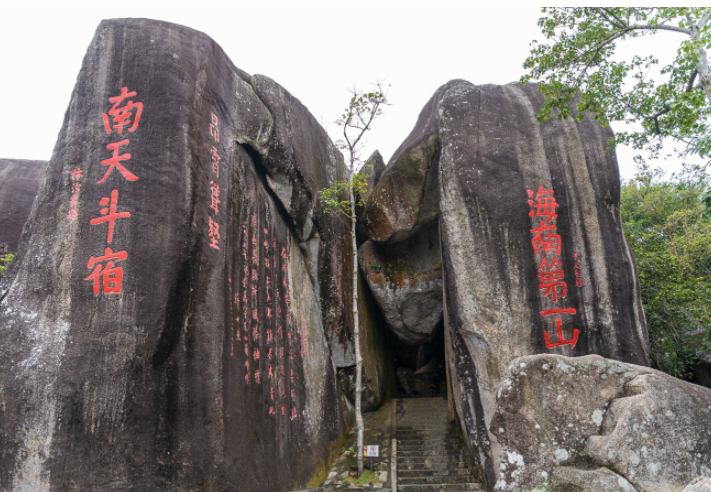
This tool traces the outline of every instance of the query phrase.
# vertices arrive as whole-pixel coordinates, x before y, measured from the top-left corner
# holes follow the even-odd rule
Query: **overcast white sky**
[[[178,23],[205,32],[219,43],[237,66],[250,73],[270,76],[302,101],[336,140],[338,129],[332,122],[348,101],[347,88],[355,84],[364,89],[379,78],[389,85],[389,106],[368,137],[364,155],[378,149],[387,161],[412,128],[421,109],[439,86],[456,77],[476,83],[505,84],[520,79],[531,39],[543,40],[535,23],[540,16],[540,6],[489,6],[467,1],[411,2],[365,1],[321,1],[261,2],[193,0],[185,1],[104,2],[71,0],[58,2],[24,2],[25,7],[0,5],[0,91],[3,100],[0,122],[0,158],[50,159],[81,63],[98,23],[104,18],[143,17]],[[658,36],[654,46],[655,53],[672,55],[680,39]],[[617,151],[623,179],[635,174],[631,151]],[[667,169],[678,168],[678,163],[662,163]]]

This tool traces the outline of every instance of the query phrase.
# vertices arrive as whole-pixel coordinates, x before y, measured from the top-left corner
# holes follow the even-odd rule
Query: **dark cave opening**
[[[393,358],[397,383],[397,398],[447,396],[447,386],[445,362],[445,351],[443,323],[435,329],[433,340],[416,345],[407,345],[394,337],[391,342]]]

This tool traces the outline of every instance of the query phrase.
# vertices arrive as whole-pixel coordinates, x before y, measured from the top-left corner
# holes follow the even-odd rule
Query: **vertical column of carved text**
[[[539,285],[539,290],[543,291],[542,300],[548,298],[557,305],[559,298],[566,298],[567,285],[564,279],[563,263],[559,259],[561,252],[561,236],[555,233],[558,227],[553,223],[558,216],[555,210],[561,205],[556,202],[553,190],[545,190],[541,185],[534,198],[533,190],[527,190],[529,199],[528,204],[533,208],[529,213],[530,217],[540,218],[540,225],[530,230],[534,235],[531,242],[536,256],[543,258],[538,267]],[[573,337],[565,341],[562,330],[562,321],[561,317],[555,317],[555,324],[559,342],[551,343],[549,334],[544,332],[544,341],[548,349],[559,346],[570,345],[571,349],[575,347],[579,333],[579,329],[573,329]],[[575,315],[577,311],[573,308],[556,308],[539,311],[542,316],[558,316],[564,314]]]
[[[220,198],[219,175],[221,158],[218,151],[214,145],[220,141],[218,122],[218,117],[213,113],[211,113],[211,120],[209,126],[209,132],[212,139],[211,152],[211,159],[212,165],[211,169],[210,192],[210,204],[208,212],[208,234],[210,241],[210,247],[220,251],[219,243],[220,237],[220,225],[218,221]],[[214,221],[212,215],[214,214]]]
[[[114,252],[111,247],[106,246],[103,255],[90,257],[87,266],[93,272],[84,279],[93,281],[93,293],[98,296],[101,292],[106,293],[122,293],[123,267],[116,267],[115,263],[127,260],[129,254],[125,251]],[[133,133],[138,127],[143,109],[143,104],[129,99],[137,95],[136,92],[129,92],[127,87],[122,87],[119,95],[108,99],[112,106],[107,113],[103,113],[103,122],[106,133],[113,136],[114,132],[119,135],[123,136],[123,130]],[[131,143],[127,137],[107,144],[106,148],[112,152],[112,156],[102,161],[102,166],[108,167],[104,175],[96,184],[105,183],[110,177],[113,184],[122,177],[125,181],[132,182],[136,181],[140,178],[128,170],[121,162],[130,160],[132,154],[126,153],[120,154],[120,148]],[[108,245],[113,243],[116,220],[131,217],[130,212],[117,212],[119,193],[115,187],[107,197],[100,198],[100,216],[90,220],[90,225],[99,225],[106,222],[108,227],[106,241]],[[81,169],[75,169],[76,179],[78,185],[78,180],[81,176]],[[76,211],[72,214],[71,209],[69,219],[76,217]],[[75,191],[78,200],[79,185]],[[112,174],[113,170],[118,170],[118,174]]]

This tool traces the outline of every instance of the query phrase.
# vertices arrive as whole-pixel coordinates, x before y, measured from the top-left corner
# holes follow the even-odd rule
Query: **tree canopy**
[[[548,43],[531,42],[531,52],[523,66],[530,71],[520,79],[524,83],[539,79],[540,89],[547,97],[538,119],[547,119],[556,114],[560,118],[582,119],[587,111],[604,126],[613,121],[623,121],[632,124],[629,130],[617,132],[610,145],[627,144],[638,150],[646,149],[649,157],[658,157],[664,139],[670,138],[680,145],[678,153],[711,159],[711,76],[706,50],[711,47],[711,8],[575,8],[542,8],[544,15],[537,22]],[[654,35],[669,36],[669,42],[678,45],[675,59],[662,65],[654,53],[639,53],[628,59],[621,59],[616,52],[617,45],[625,40]]]
[[[699,167],[687,166],[684,171],[664,181],[662,171],[642,167],[634,179],[622,186],[621,209],[624,230],[637,261],[641,287],[641,294],[649,330],[652,363],[660,369],[677,377],[690,379],[692,367],[702,361],[711,363],[711,262],[711,210],[704,202],[711,183],[711,176]]]

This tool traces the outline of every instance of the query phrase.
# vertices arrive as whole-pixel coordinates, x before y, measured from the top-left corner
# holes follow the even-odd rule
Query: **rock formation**
[[[16,252],[22,229],[30,213],[34,199],[42,181],[47,163],[43,161],[12,159],[0,159],[0,255],[4,252]]]
[[[619,175],[614,153],[605,151],[610,132],[589,119],[578,122],[551,120],[539,124],[535,118],[544,98],[533,85],[478,86],[462,81],[453,81],[440,88],[424,108],[413,131],[395,153],[367,202],[363,225],[372,241],[387,249],[418,235],[437,219],[441,238],[448,361],[458,415],[471,445],[482,464],[488,485],[496,482],[500,464],[497,437],[488,430],[495,407],[495,394],[512,359],[530,354],[547,353],[575,356],[590,354],[648,366],[648,341],[634,261],[623,235],[619,213]]]
[[[711,390],[682,381],[655,370],[593,356],[574,358],[555,355],[536,355],[519,358],[512,362],[506,379],[501,387],[491,428],[500,445],[500,472],[495,491],[557,490],[680,492],[697,477],[711,475]]]
[[[328,449],[343,429],[344,417],[328,342],[350,344],[343,306],[349,280],[342,277],[346,224],[321,213],[317,191],[346,175],[341,155],[305,107],[275,82],[263,76],[251,76],[236,68],[217,44],[202,33],[168,23],[134,19],[102,21],[86,54],[59,139],[20,244],[14,279],[0,285],[0,399],[0,489],[5,490],[285,490],[302,483],[328,458]]]
[[[154,20],[103,20],[88,50],[51,161],[0,161],[0,242],[19,254],[0,288],[0,490],[233,490],[261,492],[299,489],[328,460],[351,420],[355,366],[352,312],[348,307],[354,260],[361,266],[358,287],[365,410],[375,410],[393,393],[428,395],[445,394],[488,491],[697,492],[708,489],[711,464],[711,392],[648,368],[648,339],[634,261],[621,230],[616,156],[605,149],[611,132],[592,121],[535,120],[544,98],[533,85],[479,86],[456,80],[442,86],[424,108],[413,131],[386,165],[377,151],[368,159],[366,205],[358,207],[358,258],[347,247],[349,224],[343,217],[325,214],[318,192],[347,176],[342,156],[305,106],[274,80],[240,71],[210,37],[190,29]]]
[[[436,223],[419,234],[393,245],[382,247],[369,240],[359,248],[359,253],[362,269],[369,286],[393,333],[405,344],[416,345],[432,341],[443,319],[441,256],[439,252],[439,233]]]

